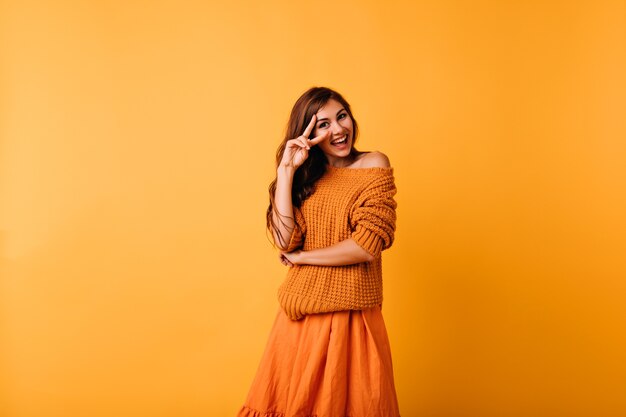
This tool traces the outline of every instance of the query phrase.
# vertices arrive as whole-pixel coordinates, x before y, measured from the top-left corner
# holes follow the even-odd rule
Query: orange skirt
[[[394,383],[390,345],[380,305],[373,308],[308,315],[297,321],[290,320],[280,307],[274,322],[259,366],[243,407],[239,411],[236,417],[400,417]]]

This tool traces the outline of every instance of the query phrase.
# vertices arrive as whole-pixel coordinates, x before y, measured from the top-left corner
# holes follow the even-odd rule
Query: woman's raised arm
[[[287,250],[295,227],[294,212],[292,202],[292,192],[293,178],[296,170],[308,157],[308,152],[311,147],[330,137],[330,130],[312,139],[308,139],[315,125],[316,119],[315,113],[301,136],[288,140],[285,147],[281,161],[277,169],[277,175],[276,188],[274,198],[275,205],[272,214],[274,222],[277,226],[279,230],[273,230],[274,240],[281,250]]]

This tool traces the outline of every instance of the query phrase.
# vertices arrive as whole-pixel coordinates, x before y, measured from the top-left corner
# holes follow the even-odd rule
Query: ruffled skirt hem
[[[285,413],[275,412],[270,411],[264,412],[259,411],[253,409],[246,406],[243,406],[238,413],[238,417],[285,417]],[[318,417],[316,416],[305,416],[308,417]]]

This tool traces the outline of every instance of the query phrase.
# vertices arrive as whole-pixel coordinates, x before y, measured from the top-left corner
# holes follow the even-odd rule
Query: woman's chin
[[[344,158],[349,156],[351,152],[351,147],[347,146],[346,145],[345,149],[332,149],[324,150],[324,152],[327,156],[331,156],[337,158]]]

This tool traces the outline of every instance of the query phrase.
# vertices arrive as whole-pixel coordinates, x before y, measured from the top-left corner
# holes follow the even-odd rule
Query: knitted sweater
[[[392,245],[394,238],[397,202],[393,199],[397,191],[394,182],[393,167],[339,168],[328,165],[327,172],[316,182],[314,192],[303,202],[300,208],[294,207],[294,219],[302,229],[295,228],[286,251],[290,252],[298,248],[306,251],[327,247],[350,238],[375,257],[372,261],[340,266],[294,265],[289,269],[286,278],[278,290],[279,303],[289,318],[296,321],[308,314],[347,310],[359,310],[381,304],[383,297],[381,252]]]

